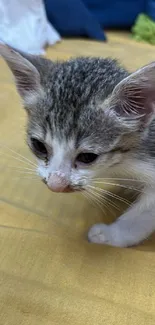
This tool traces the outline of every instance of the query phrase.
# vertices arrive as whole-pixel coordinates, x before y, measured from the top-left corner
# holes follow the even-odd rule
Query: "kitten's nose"
[[[52,190],[54,192],[69,192],[71,191],[71,187],[70,189],[69,184],[67,180],[63,175],[56,174],[54,175],[50,175],[48,179],[47,184],[48,188]]]

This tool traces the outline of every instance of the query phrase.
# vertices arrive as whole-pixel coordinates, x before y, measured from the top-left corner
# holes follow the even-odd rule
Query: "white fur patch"
[[[93,169],[85,168],[75,168],[74,164],[76,157],[78,153],[75,148],[74,142],[73,138],[69,141],[62,140],[61,142],[56,136],[53,140],[51,137],[50,132],[48,132],[46,138],[46,140],[49,146],[52,147],[52,153],[50,158],[47,164],[44,162],[40,160],[38,160],[38,168],[37,172],[40,176],[41,177],[47,181],[49,177],[57,175],[63,175],[71,186],[77,186],[80,184],[81,186],[85,186],[87,182],[89,183],[91,178],[94,174],[94,170]]]

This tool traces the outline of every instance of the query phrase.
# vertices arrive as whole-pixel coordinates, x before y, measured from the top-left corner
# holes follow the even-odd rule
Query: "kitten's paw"
[[[101,224],[97,224],[93,226],[92,226],[89,231],[88,234],[88,241],[93,243],[110,245],[111,246],[124,247],[128,246],[126,244],[126,242],[123,237],[122,237],[120,232],[114,224],[110,225]]]
[[[112,245],[111,240],[110,234],[109,231],[109,226],[104,224],[97,224],[93,226],[92,226],[89,231],[88,234],[88,241],[94,243],[101,244],[105,244]]]

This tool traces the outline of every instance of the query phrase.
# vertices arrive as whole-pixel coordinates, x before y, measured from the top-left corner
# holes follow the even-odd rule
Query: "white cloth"
[[[44,48],[47,44],[52,45],[56,42],[60,40],[60,36],[54,28],[48,21],[47,19],[43,1],[41,0],[0,0],[0,42],[11,46],[22,51],[33,54],[44,54]]]

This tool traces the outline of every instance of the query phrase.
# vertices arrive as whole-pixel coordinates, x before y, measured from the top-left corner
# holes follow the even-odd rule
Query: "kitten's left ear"
[[[31,100],[35,99],[42,91],[41,81],[40,78],[40,74],[38,70],[33,64],[33,63],[21,54],[15,50],[6,45],[0,44],[0,54],[4,59],[8,65],[12,72],[15,79],[16,86],[19,93],[25,104]]]
[[[146,66],[133,73],[120,82],[115,88],[113,92],[111,97],[110,104],[120,116],[125,117],[137,117],[141,118],[146,121],[148,116],[155,111],[155,62],[154,62]]]

